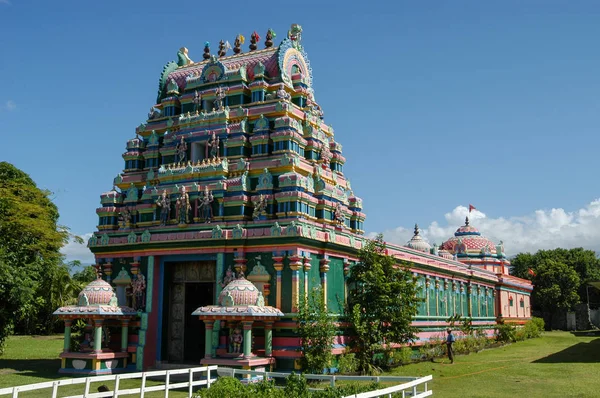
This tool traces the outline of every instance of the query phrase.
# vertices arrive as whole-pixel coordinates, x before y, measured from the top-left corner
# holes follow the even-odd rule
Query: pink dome
[[[81,303],[84,296],[87,297],[87,303],[90,305],[109,305],[110,301],[114,294],[114,291],[112,287],[109,283],[102,279],[98,278],[90,283],[79,293],[78,300]]]
[[[486,237],[481,235],[478,229],[470,225],[469,225],[468,216],[465,221],[465,225],[458,228],[454,235],[441,245],[440,250],[446,250],[453,254],[482,254],[496,254],[496,244]]]
[[[222,306],[238,306],[257,305],[260,293],[257,287],[249,281],[241,277],[230,282],[222,291],[219,296],[218,303]]]

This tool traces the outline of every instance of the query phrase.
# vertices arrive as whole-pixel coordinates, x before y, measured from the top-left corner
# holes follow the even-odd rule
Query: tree
[[[308,297],[302,297],[299,304],[298,315],[298,334],[300,335],[303,352],[303,356],[304,368],[310,373],[322,373],[324,369],[328,368],[331,364],[333,356],[331,351],[335,336],[336,328],[333,316],[327,309],[325,303],[325,299],[321,287],[312,290]]]
[[[50,192],[39,189],[28,175],[7,162],[0,162],[0,353],[6,337],[19,322],[28,332],[38,328],[38,316],[43,308],[48,306],[51,299],[51,294],[47,284],[59,277],[61,271],[62,257],[59,251],[69,236],[68,229],[57,224],[59,216],[58,210],[49,197]]]
[[[382,235],[378,235],[374,240],[367,241],[364,246],[359,252],[359,262],[352,267],[349,279],[349,287],[348,301],[349,311],[355,334],[352,340],[361,373],[373,374],[379,370],[373,363],[375,356],[391,349],[391,343],[403,344],[414,340],[417,329],[412,326],[413,317],[417,314],[418,304],[420,300],[417,296],[417,284],[408,269],[391,256],[385,254],[385,245]]]
[[[535,287],[532,295],[534,302],[538,305],[544,316],[546,323],[551,326],[554,313],[558,310],[569,310],[579,302],[579,296],[577,290],[580,284],[580,279],[577,273],[574,269],[563,263],[549,259],[544,259],[539,262],[536,267],[537,271],[533,281]]]

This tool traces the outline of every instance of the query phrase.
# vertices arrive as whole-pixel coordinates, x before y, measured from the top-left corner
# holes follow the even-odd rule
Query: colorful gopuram
[[[138,337],[129,341],[128,351],[135,352],[137,369],[180,363],[222,363],[226,360],[238,361],[241,366],[275,366],[280,369],[293,368],[301,354],[294,317],[299,299],[313,287],[322,286],[330,311],[341,314],[346,293],[346,279],[364,242],[362,200],[355,195],[344,171],[345,158],[331,126],[325,124],[323,111],[316,100],[311,65],[302,44],[302,27],[294,24],[277,47],[273,42],[276,33],[269,29],[261,50],[259,34],[253,32],[247,49],[243,35],[237,35],[232,49],[223,39],[214,52],[207,41],[200,62],[193,62],[186,48],[179,49],[177,61],[166,63],[160,76],[156,102],[151,108],[146,121],[136,128],[135,137],[127,141],[123,170],[114,180],[114,189],[101,195],[98,229],[88,243],[107,282],[124,287],[123,297],[140,315],[132,326]],[[529,282],[508,277],[506,260],[493,244],[477,257],[465,236],[462,241],[469,249],[459,252],[448,240],[440,250],[430,248],[417,231],[409,247],[389,245],[388,253],[408,262],[421,287],[423,302],[416,320],[422,341],[444,329],[448,317],[456,313],[474,317],[474,324],[489,331],[501,317],[519,321],[529,318]],[[526,299],[524,311],[505,311],[501,299],[506,293],[515,300]],[[344,330],[336,339],[333,352],[342,353],[347,341]]]

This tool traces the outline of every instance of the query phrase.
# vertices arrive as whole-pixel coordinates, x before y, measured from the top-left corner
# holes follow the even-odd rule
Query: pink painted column
[[[311,265],[310,260],[311,260],[310,256],[304,256],[303,260],[304,276],[304,291],[305,299],[308,299],[309,287],[309,272],[311,268]]]

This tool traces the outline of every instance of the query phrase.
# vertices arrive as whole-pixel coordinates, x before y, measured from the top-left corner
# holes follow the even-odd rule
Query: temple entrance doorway
[[[215,301],[216,261],[191,261],[189,262],[174,262],[165,264],[169,272],[169,303],[165,308],[169,312],[162,317],[168,330],[167,351],[167,358],[169,363],[183,363],[188,362],[197,364],[204,355],[205,329],[202,321],[190,314],[200,306],[212,305]]]

